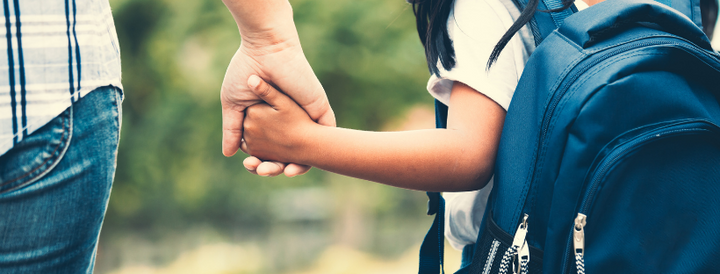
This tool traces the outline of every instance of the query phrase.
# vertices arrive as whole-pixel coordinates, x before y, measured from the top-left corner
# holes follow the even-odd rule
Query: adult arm
[[[302,50],[293,20],[292,8],[287,0],[223,0],[235,19],[242,39],[240,46],[229,64],[221,89],[221,96],[223,123],[223,154],[228,157],[234,155],[240,146],[242,138],[242,126],[246,107],[262,101],[247,87],[247,80],[250,75],[257,75],[283,90],[287,90],[289,96],[301,106],[314,121],[327,126],[335,126],[335,119],[322,86],[309,65]],[[290,176],[306,172],[308,168],[295,165],[288,165],[284,172]],[[264,174],[275,175],[281,172],[284,165],[268,163],[271,171]],[[259,159],[248,159],[260,170]]]
[[[249,152],[262,158],[306,164],[337,173],[404,188],[428,191],[459,191],[479,189],[485,185],[491,176],[505,114],[505,110],[489,98],[462,83],[456,82],[453,87],[449,105],[448,128],[393,132],[371,132],[323,126],[315,123],[291,100],[255,76],[248,80],[255,92],[268,103],[251,107],[245,122],[245,131]],[[272,126],[268,126],[269,121],[275,122]]]

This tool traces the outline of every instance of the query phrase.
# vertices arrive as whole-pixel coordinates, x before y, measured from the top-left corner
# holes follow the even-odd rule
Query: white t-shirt
[[[456,0],[447,23],[448,30],[455,52],[456,66],[449,71],[444,70],[439,63],[440,77],[431,76],[427,88],[431,95],[443,103],[448,104],[452,86],[454,81],[461,82],[484,94],[507,110],[526,62],[534,49],[534,39],[528,27],[523,27],[508,43],[490,70],[485,69],[489,57],[495,45],[519,16],[520,12],[511,0]],[[493,178],[483,189],[466,192],[443,193],[446,200],[445,225],[445,236],[454,248],[460,250],[466,245],[476,242],[488,197],[493,185]],[[579,11],[589,7],[583,1],[574,1]]]
[[[507,110],[525,64],[534,48],[534,39],[527,27],[522,28],[508,43],[490,70],[486,70],[486,64],[495,45],[519,16],[520,12],[510,0],[456,0],[447,23],[449,36],[453,42],[456,64],[450,71],[444,70],[439,63],[440,77],[431,76],[427,88],[433,97],[448,105],[453,81],[459,81],[482,93]],[[489,194],[493,184],[491,179],[490,183],[481,190],[466,192],[446,193],[445,236],[454,248],[461,249],[466,245],[475,243],[477,237]]]

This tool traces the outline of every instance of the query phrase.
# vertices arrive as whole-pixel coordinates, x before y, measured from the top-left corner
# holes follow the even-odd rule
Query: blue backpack
[[[495,182],[477,241],[468,254],[470,263],[456,273],[680,273],[720,273],[720,54],[714,51],[701,28],[698,0],[607,0],[574,15],[572,9],[556,13],[538,12],[530,27],[540,43],[526,65],[507,113],[496,162]],[[435,221],[421,248],[420,273],[440,273],[442,269],[443,224],[444,202],[438,193],[429,193],[429,214],[436,214]],[[444,127],[448,108],[436,103],[438,127]],[[542,0],[539,9],[552,9],[562,4],[553,0]]]

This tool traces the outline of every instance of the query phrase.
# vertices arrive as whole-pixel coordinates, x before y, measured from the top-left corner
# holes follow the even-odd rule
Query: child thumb
[[[257,75],[251,75],[248,79],[248,85],[254,94],[255,94],[259,97],[269,105],[274,107],[279,104],[281,99],[280,94],[274,87],[266,82]]]

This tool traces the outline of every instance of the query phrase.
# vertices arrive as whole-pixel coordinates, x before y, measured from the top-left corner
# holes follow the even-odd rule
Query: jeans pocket
[[[6,193],[26,186],[36,181],[52,170],[62,158],[67,150],[72,136],[73,122],[73,107],[71,106],[44,126],[28,136],[10,150],[0,157],[0,194]]]

